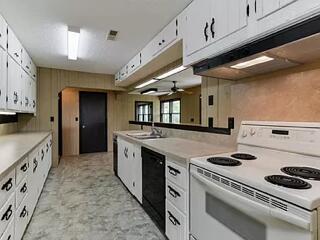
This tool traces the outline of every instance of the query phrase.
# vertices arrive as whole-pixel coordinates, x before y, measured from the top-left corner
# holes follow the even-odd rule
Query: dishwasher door
[[[143,177],[142,181],[143,191],[143,207],[148,214],[150,216],[163,232],[165,232],[165,156],[150,150],[146,148],[142,147],[142,167]]]

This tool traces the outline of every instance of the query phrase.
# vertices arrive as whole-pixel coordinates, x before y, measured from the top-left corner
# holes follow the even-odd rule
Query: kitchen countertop
[[[0,136],[0,154],[1,158],[0,163],[0,176],[16,165],[16,163],[24,157],[31,151],[47,137],[49,136],[51,132],[38,132],[18,133],[7,135]]]
[[[145,140],[137,139],[126,134],[139,133],[143,131],[118,131],[113,133],[114,134],[130,142],[135,143],[167,156],[171,160],[173,160],[181,165],[187,165],[192,158],[229,152],[233,152],[235,149],[228,147],[213,145],[196,141],[179,138],[170,137],[166,138],[152,139]]]

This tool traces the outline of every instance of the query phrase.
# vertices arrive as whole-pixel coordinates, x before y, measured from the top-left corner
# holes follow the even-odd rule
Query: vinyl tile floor
[[[138,203],[126,190],[118,178],[114,176],[112,165],[112,154],[108,153],[98,153],[96,154],[88,154],[75,157],[71,157],[63,158],[58,168],[51,169],[38,203],[30,223],[25,233],[23,240],[136,240],[164,240],[164,237]]]

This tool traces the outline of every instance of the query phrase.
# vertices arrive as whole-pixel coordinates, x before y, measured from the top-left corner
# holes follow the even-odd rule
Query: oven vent
[[[277,208],[281,209],[285,211],[288,211],[288,206],[285,204],[276,200],[272,199],[271,201],[271,205]]]
[[[269,197],[264,195],[257,192],[256,193],[256,198],[261,201],[269,204],[270,198]]]
[[[263,204],[269,207],[272,207],[280,209],[287,212],[296,211],[296,208],[289,205],[284,202],[277,200],[269,196],[268,195],[246,186],[242,184],[221,176],[218,174],[212,172],[206,171],[200,168],[197,168],[197,172],[202,175],[203,175],[211,181],[225,188],[230,188],[230,190],[234,192],[237,191],[242,195],[253,200],[255,200],[261,204]]]
[[[231,185],[231,187],[239,191],[241,191],[241,186],[238,184],[232,182]]]
[[[254,197],[254,191],[245,187],[243,187],[242,190],[242,192],[252,197]]]
[[[229,181],[225,179],[221,179],[221,183],[223,183],[225,185],[229,186],[230,185],[230,181]]]

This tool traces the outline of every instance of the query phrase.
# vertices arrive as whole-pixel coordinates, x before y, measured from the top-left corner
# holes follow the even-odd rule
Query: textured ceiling
[[[14,30],[19,38],[38,66],[75,70],[89,72],[114,74],[136,54],[168,23],[184,9],[192,0],[22,0],[0,0],[0,9],[1,13],[6,19],[8,23]],[[67,60],[67,26],[75,26],[81,28],[79,55],[78,61],[71,61]],[[110,29],[120,31],[115,42],[106,41],[106,34]]]

